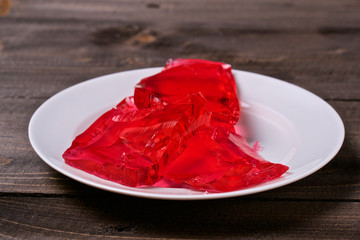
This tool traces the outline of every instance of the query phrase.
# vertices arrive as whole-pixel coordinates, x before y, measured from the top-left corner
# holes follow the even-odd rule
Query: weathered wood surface
[[[354,239],[360,234],[359,215],[360,183],[360,4],[357,0],[335,1],[304,1],[266,0],[244,1],[227,0],[167,1],[115,1],[37,0],[17,1],[13,0],[11,12],[5,17],[0,17],[0,238],[39,239],[43,238],[54,239],[70,238],[81,239],[94,239],[126,237],[131,239],[154,238],[276,238],[297,239],[301,238]],[[32,149],[27,136],[28,123],[33,112],[52,95],[69,86],[100,75],[124,70],[163,65],[166,60],[173,57],[193,57],[224,61],[232,64],[234,68],[273,76],[298,85],[315,93],[327,101],[338,111],[344,122],[346,130],[346,139],[338,155],[324,168],[303,180],[275,190],[240,198],[197,202],[171,202],[132,198],[108,193],[85,186],[59,174],[43,163]]]
[[[14,236],[15,230],[17,237],[25,239],[34,238],[42,239],[51,236],[55,239],[67,238],[72,239],[100,239],[104,238],[149,239],[179,238],[184,239],[234,239],[265,238],[276,239],[280,238],[293,239],[317,239],[321,238],[332,239],[342,236],[337,239],[356,239],[359,233],[358,213],[360,209],[360,202],[285,201],[244,198],[237,198],[212,201],[183,202],[142,199],[136,199],[110,193],[104,193],[102,198],[93,198],[89,196],[80,198],[65,198],[51,197],[47,198],[33,197],[4,197],[0,199],[0,216],[1,236]]]

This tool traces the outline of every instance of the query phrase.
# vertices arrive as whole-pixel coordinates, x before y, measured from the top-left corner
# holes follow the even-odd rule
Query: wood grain
[[[0,0],[0,17],[5,16],[9,13],[10,10],[12,5],[11,0]]]
[[[207,1],[207,8],[203,8],[204,2],[198,1],[190,6],[199,11],[195,16],[184,1],[160,4],[159,9],[146,8],[146,2],[131,4],[127,2],[109,1],[105,4],[100,4],[96,1],[86,1],[80,4],[69,1],[51,1],[41,5],[39,1],[17,2],[16,11],[0,22],[1,26],[0,31],[2,46],[0,62],[1,83],[6,82],[7,87],[1,90],[15,94],[14,89],[22,91],[38,88],[37,96],[48,97],[63,88],[81,81],[104,74],[129,69],[154,66],[162,66],[169,57],[196,57],[230,62],[236,69],[252,71],[276,77],[299,85],[326,99],[345,100],[359,99],[360,84],[358,67],[360,47],[358,43],[360,39],[359,19],[354,16],[360,9],[354,2],[341,3],[335,1],[317,6],[309,2],[304,6],[290,3],[286,1],[276,1],[272,4],[265,4],[261,1],[239,4],[229,0],[226,4],[219,4],[214,1]],[[226,16],[219,16],[221,7],[227,11]],[[189,25],[189,18],[199,18],[203,21],[194,21]],[[333,17],[333,9],[344,9],[339,12]],[[19,76],[20,72],[27,76],[27,81]],[[283,18],[293,16],[290,21],[283,21]],[[173,15],[170,21],[166,21],[171,11]],[[206,23],[217,19],[217,23]],[[125,21],[124,15],[122,11],[127,12]],[[142,14],[129,14],[135,11]],[[53,90],[46,94],[45,89]],[[268,8],[273,12],[263,11]],[[30,83],[34,88],[27,88]],[[306,12],[310,6],[312,11]],[[24,87],[19,90],[19,84]]]
[[[69,238],[74,239],[104,238],[157,239],[169,238],[180,239],[192,239],[209,238],[216,239],[225,237],[229,239],[257,239],[261,236],[275,238],[281,235],[287,239],[301,239],[318,238],[335,239],[340,235],[344,239],[355,239],[359,231],[358,215],[360,208],[360,203],[356,202],[283,201],[262,200],[243,198],[193,202],[162,201],[131,198],[104,192],[95,197],[91,196],[87,198],[74,198],[4,197],[0,199],[0,206],[4,209],[0,213],[0,224],[7,225],[1,234],[24,239],[29,237],[48,238]],[[338,236],[334,236],[332,231],[335,227]],[[19,230],[13,232],[14,228]]]
[[[281,0],[225,1],[211,0],[152,0],[108,0],[104,1],[92,0],[12,0],[12,7],[7,16],[0,18],[0,239],[215,239],[356,239],[360,234],[360,67],[360,5],[358,0],[299,1]],[[272,76],[300,86],[315,93],[332,105],[342,118],[345,124],[346,136],[343,147],[335,158],[321,170],[300,181],[278,189],[245,197],[197,202],[162,201],[133,198],[109,193],[85,186],[64,176],[47,166],[34,152],[27,137],[28,123],[33,112],[52,95],[72,85],[100,75],[131,69],[159,66],[163,66],[167,58],[200,58],[229,62],[234,68]]]

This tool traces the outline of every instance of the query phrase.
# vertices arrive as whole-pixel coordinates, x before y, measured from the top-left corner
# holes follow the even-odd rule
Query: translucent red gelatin
[[[274,164],[266,161],[251,148],[243,137],[220,127],[221,128],[208,128],[200,130],[196,136],[189,140],[185,149],[179,157],[171,164],[166,168],[165,177],[176,182],[185,183],[197,189],[212,192],[225,192],[239,189],[271,180],[281,176],[284,172],[288,170],[288,167],[280,164]]]
[[[169,60],[163,71],[155,75],[146,78],[140,81],[135,88],[134,97],[135,103],[138,108],[146,108],[152,105],[155,99],[159,99],[169,104],[176,104],[177,101],[192,93],[201,93],[207,101],[208,110],[213,113],[214,121],[220,121],[234,124],[238,121],[239,115],[239,102],[237,96],[235,81],[231,71],[231,66],[227,64],[205,60],[187,59]]]
[[[68,164],[107,179],[112,180],[130,186],[151,185],[159,180],[160,175],[163,171],[164,167],[181,153],[185,141],[193,135],[199,127],[210,126],[210,119],[211,115],[205,111],[205,104],[206,102],[200,94],[194,94],[182,100],[176,105],[164,105],[159,102],[158,105],[144,109],[139,109],[134,105],[132,97],[127,98],[117,105],[117,108],[109,111],[96,120],[88,129],[74,140],[71,147],[62,155]]]
[[[104,114],[93,123],[87,130],[75,138],[70,148],[66,150],[63,156],[67,164],[103,178],[129,186],[186,186],[200,190],[217,192],[232,191],[271,180],[280,177],[289,168],[283,165],[267,162],[252,148],[248,144],[244,138],[235,133],[234,126],[239,117],[239,103],[237,96],[234,78],[232,74],[230,65],[223,63],[192,59],[184,60],[180,59],[169,61],[163,71],[153,76],[144,79],[136,86],[134,97],[127,97],[114,108]]]

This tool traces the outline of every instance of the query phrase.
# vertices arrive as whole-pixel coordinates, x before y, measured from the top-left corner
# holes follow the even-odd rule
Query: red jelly
[[[179,157],[171,164],[166,168],[165,177],[179,183],[185,183],[197,189],[214,192],[223,192],[235,190],[261,183],[277,178],[287,171],[289,167],[279,164],[274,164],[266,161],[253,150],[248,144],[244,138],[234,133],[222,128],[208,128],[198,132],[198,134],[188,141],[185,149]]]
[[[133,103],[132,98],[126,98],[114,109],[112,109],[104,114],[99,118],[84,132],[75,138],[70,148],[66,150],[63,156],[67,164],[103,178],[124,184],[130,186],[147,185],[151,185],[159,180],[158,169],[158,164],[147,158],[141,153],[127,144],[122,132],[126,129],[128,124],[139,122],[146,117],[157,110],[162,109],[162,106],[159,106],[139,111]]]
[[[130,186],[151,185],[158,181],[165,165],[173,161],[182,151],[184,143],[195,134],[198,128],[203,127],[210,126],[210,113],[204,111],[206,102],[200,94],[194,94],[183,99],[176,105],[164,105],[159,102],[157,106],[143,109],[139,109],[134,105],[132,97],[127,98],[117,105],[117,108],[109,111],[96,120],[88,129],[74,140],[71,147],[62,155],[68,164],[104,178],[111,180]]]
[[[103,178],[133,187],[147,185],[161,186],[161,180],[178,183],[173,186],[186,186],[205,191],[221,192],[235,190],[271,180],[282,175],[289,168],[283,165],[270,163],[261,158],[247,143],[245,139],[235,133],[234,126],[239,117],[239,102],[236,95],[236,88],[230,65],[223,63],[192,59],[184,60],[170,60],[163,71],[153,76],[144,79],[136,86],[134,97],[127,97],[114,108],[104,114],[93,123],[87,130],[75,138],[70,148],[66,150],[63,156],[67,164]]]
[[[135,104],[140,108],[148,108],[154,101],[154,99],[159,99],[169,104],[176,104],[177,101],[192,93],[196,93],[200,92],[208,102],[207,104],[210,112],[213,114],[214,121],[220,121],[234,124],[238,121],[239,115],[239,102],[237,96],[235,81],[231,71],[231,66],[227,64],[205,60],[183,59],[170,60],[162,72],[144,79],[137,84],[134,94]]]

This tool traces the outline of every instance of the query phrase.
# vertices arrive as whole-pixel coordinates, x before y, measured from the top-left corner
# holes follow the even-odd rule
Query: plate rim
[[[142,192],[131,190],[133,188],[118,184],[129,189],[118,188],[87,180],[70,172],[65,171],[46,157],[34,142],[34,138],[35,134],[33,126],[36,119],[40,112],[59,97],[71,89],[78,88],[82,85],[89,84],[94,81],[99,81],[116,75],[139,71],[160,71],[163,67],[152,67],[150,68],[144,68],[122,71],[108,74],[92,78],[70,86],[58,92],[49,98],[38,107],[31,117],[28,126],[28,135],[31,145],[39,157],[49,166],[60,173],[74,180],[89,186],[115,193],[136,197],[165,200],[204,200],[237,197],[253,194],[270,190],[284,186],[300,180],[314,173],[323,167],[335,157],[342,147],[345,137],[345,126],[340,116],[337,112],[331,105],[321,98],[308,90],[289,82],[261,74],[242,70],[234,69],[231,71],[245,74],[249,74],[258,77],[277,82],[277,83],[297,88],[297,90],[305,92],[324,104],[335,117],[340,135],[336,145],[328,154],[326,158],[318,163],[309,170],[292,178],[284,179],[278,182],[271,183],[266,185],[260,184],[251,187],[229,192],[215,193],[205,194],[177,194],[155,193]],[[94,176],[104,181],[109,181],[77,169],[74,169],[88,175]]]

